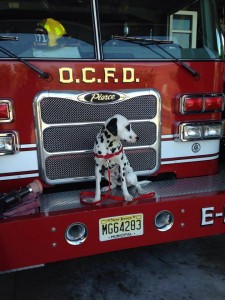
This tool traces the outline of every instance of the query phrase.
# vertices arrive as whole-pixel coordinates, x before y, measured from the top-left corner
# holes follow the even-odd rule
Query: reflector
[[[223,98],[221,97],[211,97],[209,98],[205,98],[205,111],[221,111],[223,108]]]
[[[9,109],[7,104],[5,103],[0,103],[0,120],[8,120],[9,118]]]
[[[224,110],[224,106],[225,98],[224,94],[203,94],[199,95],[184,95],[179,98],[179,113],[183,114],[192,113],[198,113],[223,111]]]
[[[199,97],[200,98],[186,98],[184,99],[183,110],[185,112],[198,112],[202,111],[203,107],[203,99]]]
[[[13,118],[12,108],[12,104],[10,100],[2,99],[0,99],[0,123],[11,122]]]

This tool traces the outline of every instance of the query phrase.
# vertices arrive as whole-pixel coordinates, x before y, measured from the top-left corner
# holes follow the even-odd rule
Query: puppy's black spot
[[[111,151],[113,153],[115,153],[116,149],[117,148],[112,148]]]
[[[118,177],[117,179],[117,183],[121,183],[121,177]]]
[[[107,145],[111,148],[113,145],[113,141],[109,142],[109,145]]]
[[[123,154],[121,157],[121,160],[123,160]]]
[[[125,162],[124,165],[125,166],[128,164]]]
[[[108,123],[106,126],[106,128],[112,135],[117,136],[117,118],[112,118]]]
[[[131,129],[131,125],[129,124],[125,127],[129,132]]]
[[[98,140],[96,140],[96,145],[98,145]]]
[[[98,151],[98,154],[102,154],[102,152],[100,151]]]
[[[129,136],[130,139],[132,139],[132,136]]]
[[[122,181],[124,181],[124,178],[122,178]]]
[[[106,170],[107,170],[104,165],[103,165],[100,171],[100,172],[103,176]]]
[[[106,131],[104,131],[105,136],[109,139],[111,138],[111,135]]]
[[[98,166],[100,165],[96,163],[97,168]]]
[[[104,142],[104,138],[101,134],[101,136],[100,139],[102,144]]]
[[[123,172],[123,177],[125,177],[125,172]]]

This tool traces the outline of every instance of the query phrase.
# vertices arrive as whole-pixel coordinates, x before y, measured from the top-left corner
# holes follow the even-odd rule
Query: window
[[[14,54],[21,57],[31,57],[53,59],[82,59],[89,58],[93,59],[95,57],[94,48],[94,40],[92,14],[90,1],[68,0],[61,1],[55,0],[38,0],[36,1],[20,0],[14,1],[0,1],[0,36],[5,36],[9,40],[0,40],[0,45]],[[6,57],[11,55],[0,51],[0,57]]]
[[[174,41],[176,39],[181,47],[184,48],[196,48],[197,32],[197,12],[191,11],[180,11],[170,16],[170,35]]]
[[[184,59],[198,59],[196,60],[215,59],[221,57],[221,42],[219,36],[218,22],[216,21],[215,4],[213,0],[185,1],[185,7],[181,0],[162,0],[154,1],[142,0],[134,1],[120,0],[116,1],[98,0],[99,4],[99,10],[101,34],[101,40],[104,59],[147,60],[170,60],[175,58]]]

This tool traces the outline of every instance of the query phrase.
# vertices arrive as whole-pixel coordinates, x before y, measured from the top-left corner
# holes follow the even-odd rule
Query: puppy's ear
[[[117,118],[112,118],[108,123],[106,126],[106,128],[112,135],[117,136]]]

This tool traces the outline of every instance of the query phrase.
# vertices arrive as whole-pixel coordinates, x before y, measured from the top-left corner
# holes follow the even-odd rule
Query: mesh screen
[[[44,147],[46,151],[51,153],[56,152],[89,150],[93,149],[94,144],[97,134],[102,126],[94,124],[87,124],[89,125],[75,126],[63,126],[46,128],[43,132]],[[155,123],[149,122],[143,123],[136,123],[132,125],[133,131],[138,135],[140,139],[135,143],[135,147],[142,145],[148,146],[154,144],[156,140],[156,127]],[[124,142],[124,146],[128,146],[132,144]]]
[[[139,119],[145,119],[149,120],[155,117],[157,110],[157,100],[155,96],[151,95],[142,95],[124,101],[111,104],[112,103],[96,104],[91,103],[75,101],[70,99],[58,98],[46,98],[42,99],[41,104],[41,115],[42,119],[46,124],[65,123],[88,122],[92,122],[96,121],[100,122],[106,120],[117,113],[123,115],[128,119],[132,120]]]
[[[51,156],[46,159],[46,174],[49,179],[52,180],[68,178],[74,178],[94,176],[95,164],[94,157],[92,153],[78,153],[80,154],[64,155],[57,155]],[[146,171],[150,170],[154,168],[156,163],[156,153],[154,149],[148,148],[150,149],[144,149],[126,150],[127,157],[131,165],[135,171]]]

